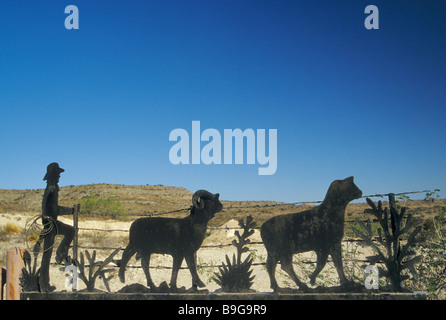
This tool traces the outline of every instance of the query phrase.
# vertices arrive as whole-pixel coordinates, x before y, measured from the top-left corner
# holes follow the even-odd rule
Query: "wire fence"
[[[98,216],[115,216],[111,214],[80,212],[76,209],[73,215],[73,223],[75,230],[75,236],[73,244],[73,258],[77,259],[79,249],[92,250],[115,250],[119,249],[123,250],[126,248],[120,247],[88,246],[78,245],[79,235],[79,231],[86,231],[110,233],[117,232],[128,233],[130,230],[120,229],[111,229],[85,228],[79,227],[79,215]],[[287,206],[296,206],[306,204],[319,204],[324,201],[303,201],[299,202],[266,204],[264,205],[237,206],[224,207],[223,211],[228,211],[236,209],[269,208]],[[130,213],[125,216],[134,217],[154,217],[190,211],[191,207],[171,211],[161,212],[151,212],[143,214],[134,214]],[[220,248],[233,247],[233,243],[223,243],[221,244],[211,244],[203,245],[199,248]],[[242,227],[207,227],[211,232],[214,230],[242,230]],[[419,191],[413,191],[393,194],[396,196],[412,194],[425,193],[431,192],[431,190],[423,190]],[[360,198],[381,198],[389,196],[389,192],[388,194],[376,194],[363,196]],[[218,268],[222,266],[222,264],[218,265],[210,264],[200,264],[198,268]],[[347,262],[367,263],[370,261],[366,259],[350,259],[343,259]],[[362,242],[363,240],[356,238],[344,238],[343,243],[356,242]],[[150,266],[150,268],[157,269],[172,269],[172,266]],[[248,245],[262,245],[263,242],[250,241]],[[299,262],[306,264],[314,264],[317,262],[304,260]],[[256,266],[265,265],[265,262],[256,262],[251,265]],[[141,266],[136,266],[130,265],[126,268],[141,268]],[[185,269],[188,267],[181,267],[181,269]]]

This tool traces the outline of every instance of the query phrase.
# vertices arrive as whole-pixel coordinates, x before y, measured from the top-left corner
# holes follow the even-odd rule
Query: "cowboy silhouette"
[[[64,236],[56,252],[56,262],[61,263],[67,259],[69,247],[74,237],[75,228],[56,220],[59,215],[73,214],[74,208],[59,206],[58,203],[59,184],[60,174],[65,170],[59,167],[58,163],[55,162],[48,165],[46,174],[43,179],[47,181],[47,186],[44,193],[42,203],[42,221],[44,228],[41,233],[39,239],[34,247],[34,254],[39,252],[43,240],[43,251],[40,271],[39,284],[41,292],[48,292],[53,291],[56,287],[50,287],[49,282],[49,269],[53,246],[56,235],[62,235]]]

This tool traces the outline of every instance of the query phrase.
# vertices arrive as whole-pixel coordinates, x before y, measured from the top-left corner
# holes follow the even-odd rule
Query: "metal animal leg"
[[[304,283],[300,281],[295,272],[292,263],[292,255],[288,256],[286,256],[282,258],[281,259],[281,265],[283,270],[286,271],[295,282],[298,286],[300,290],[306,291],[308,290],[308,286]]]
[[[147,287],[148,285],[151,289],[156,288],[151,278],[149,269],[150,261],[150,253],[142,253],[141,256],[141,265],[144,272],[146,276],[147,282]]]
[[[177,279],[178,273],[182,263],[184,257],[179,255],[175,255],[174,257],[173,255],[173,269],[171,277],[170,286],[172,289],[176,289],[177,287],[176,282],[177,284]]]
[[[126,266],[131,258],[136,252],[136,250],[129,242],[129,244],[123,252],[120,264],[119,275],[120,281],[123,283],[125,283],[125,272]]]
[[[332,249],[330,253],[332,257],[333,261],[340,279],[341,285],[344,285],[349,284],[350,281],[347,279],[344,273],[342,258],[342,251],[341,244],[339,241],[339,243],[335,245]]]
[[[278,261],[276,257],[269,253],[267,254],[266,267],[267,271],[270,278],[270,286],[275,292],[278,288],[278,285],[276,280],[275,275],[276,268]]]
[[[316,278],[323,269],[325,267],[328,257],[328,252],[326,251],[322,251],[322,250],[316,252],[317,256],[317,262],[316,269],[315,269],[310,277],[310,282],[313,286],[315,284]]]
[[[195,288],[195,286],[200,287],[204,287],[206,286],[200,279],[197,272],[196,261],[196,255],[195,253],[193,254],[187,254],[185,255],[185,259],[191,274],[192,278],[192,284]]]

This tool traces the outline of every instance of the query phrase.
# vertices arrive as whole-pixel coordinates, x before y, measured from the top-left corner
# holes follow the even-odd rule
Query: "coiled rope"
[[[29,240],[34,238],[36,234],[39,234],[39,237],[37,241],[33,246],[33,251],[38,245],[39,251],[43,241],[45,237],[52,233],[55,228],[57,236],[58,232],[56,220],[48,216],[36,215],[27,220],[25,227],[25,232],[24,236],[27,249],[31,249],[29,242]],[[54,246],[54,241],[50,247],[44,250],[43,252],[49,251]],[[43,223],[44,218],[48,222]]]

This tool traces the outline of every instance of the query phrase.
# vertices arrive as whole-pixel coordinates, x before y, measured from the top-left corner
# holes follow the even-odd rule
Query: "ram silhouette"
[[[197,272],[196,263],[196,253],[204,240],[209,220],[213,218],[216,213],[222,210],[223,206],[219,200],[219,194],[213,194],[205,190],[199,190],[192,196],[192,204],[190,215],[184,218],[147,217],[138,219],[133,222],[130,228],[129,235],[129,242],[123,253],[119,271],[119,277],[121,282],[125,282],[125,272],[126,266],[131,257],[136,253],[136,258],[141,260],[141,265],[147,279],[147,284],[151,289],[156,288],[151,278],[149,268],[151,253],[166,254],[173,255],[173,268],[170,283],[171,290],[176,290],[177,275],[184,258],[192,276],[192,287],[204,287],[205,285],[200,279]]]

